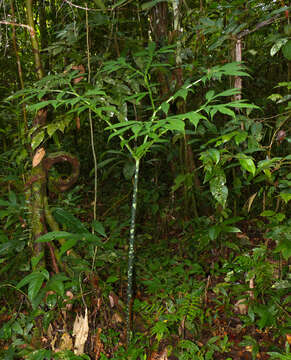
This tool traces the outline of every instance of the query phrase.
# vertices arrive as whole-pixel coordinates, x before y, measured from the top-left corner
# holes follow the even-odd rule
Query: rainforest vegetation
[[[6,360],[92,359],[171,360],[291,359],[291,100],[291,28],[288,2],[281,0],[167,0],[0,0],[0,7],[0,309],[0,358]]]

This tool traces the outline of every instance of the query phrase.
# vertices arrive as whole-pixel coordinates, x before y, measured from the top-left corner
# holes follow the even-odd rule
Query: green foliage
[[[40,40],[41,56],[47,76],[36,82],[32,51],[28,34],[21,25],[26,23],[26,8],[16,0],[17,16],[13,15],[8,1],[1,9],[3,30],[0,47],[4,55],[1,59],[0,94],[2,101],[0,108],[0,303],[0,357],[6,359],[89,359],[89,355],[75,356],[71,350],[55,353],[41,342],[51,325],[56,333],[72,330],[73,316],[86,305],[90,313],[90,357],[100,351],[100,358],[146,360],[151,348],[158,351],[165,346],[180,359],[213,359],[228,356],[228,352],[236,350],[238,336],[232,325],[233,321],[248,334],[240,345],[251,347],[253,359],[261,352],[277,360],[290,358],[289,344],[283,350],[284,334],[290,334],[289,307],[291,241],[289,212],[291,196],[290,154],[290,80],[286,72],[290,55],[290,27],[285,16],[288,9],[279,2],[241,1],[204,2],[201,9],[193,2],[176,8],[175,2],[149,1],[142,3],[120,0],[113,5],[100,0],[88,1],[88,9],[63,3],[34,5],[34,17],[37,21],[35,33]],[[76,153],[81,161],[81,178],[78,186],[65,194],[56,194],[48,183],[50,208],[56,222],[32,244],[29,199],[24,193],[34,181],[28,174],[31,169],[31,153],[42,145],[47,153],[62,149]],[[133,325],[136,331],[127,349],[124,342],[125,295],[128,249],[133,261],[134,247],[137,255]],[[89,151],[92,139],[96,147],[98,170],[97,219],[92,216],[92,157]],[[128,199],[131,195],[131,183],[142,158],[138,202],[134,199],[132,206],[133,214],[130,228]],[[14,31],[25,88],[20,91],[16,75],[15,53],[11,42]],[[38,129],[33,125],[41,109],[47,114],[46,123]],[[247,309],[244,314],[232,312],[237,300],[243,300]],[[232,61],[241,40],[243,64]],[[242,100],[234,81],[243,77]],[[50,170],[49,178],[67,176],[57,169]],[[44,246],[46,250],[34,255],[33,245]],[[63,310],[69,304],[74,308],[64,316]],[[8,25],[10,16],[21,27]],[[54,261],[61,270],[56,275]],[[88,113],[92,118],[93,130],[88,120]],[[129,249],[126,239],[131,234]],[[134,245],[135,221],[137,237]],[[100,340],[96,335],[101,328]]]
[[[181,350],[179,354],[179,358],[185,360],[191,359],[200,360],[210,360],[215,359],[214,352],[223,353],[228,352],[230,344],[227,335],[223,338],[218,336],[214,336],[208,340],[206,344],[201,348],[191,341],[187,340],[181,340],[179,343],[179,347]]]
[[[283,354],[276,352],[268,352],[268,356],[269,354],[271,359],[282,360],[288,360],[290,357],[290,345],[287,341],[286,344],[285,349],[285,353]]]

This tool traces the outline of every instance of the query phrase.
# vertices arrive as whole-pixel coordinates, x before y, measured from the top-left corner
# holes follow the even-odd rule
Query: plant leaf
[[[106,237],[106,235],[105,230],[103,225],[100,221],[94,220],[93,219],[92,225],[95,231],[99,234],[104,237]]]
[[[255,176],[256,170],[256,168],[253,160],[249,157],[248,157],[244,154],[239,154],[239,161],[242,167],[249,172],[254,176]]]

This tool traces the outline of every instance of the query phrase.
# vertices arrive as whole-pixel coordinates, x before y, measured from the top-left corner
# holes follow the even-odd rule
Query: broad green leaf
[[[29,108],[29,109],[33,111],[37,111],[49,105],[53,105],[54,107],[56,106],[58,102],[55,100],[45,100],[47,101],[42,101],[38,103],[30,105]]]
[[[259,109],[260,109],[260,107],[256,105],[243,102],[243,100],[240,101],[234,101],[230,103],[227,103],[227,105],[228,107],[241,108]]]
[[[224,185],[226,181],[224,173],[221,172],[221,173],[214,177],[210,180],[210,190],[213,196],[216,200],[219,203],[224,207],[225,207],[227,198],[228,196],[228,190],[227,186]]]
[[[274,102],[278,102],[277,101],[282,99],[283,98],[281,94],[274,93],[267,97],[267,99],[269,99]]]
[[[282,38],[278,39],[271,49],[270,51],[270,55],[273,56],[280,50],[282,46],[283,46],[287,43],[288,39],[286,38]]]
[[[91,105],[91,109],[102,119],[106,118],[105,117],[103,113],[104,111],[106,114],[107,118],[109,117],[113,117],[113,115],[117,115],[119,114],[114,106],[106,106],[96,107],[96,104],[93,102]]]
[[[272,217],[276,215],[276,212],[272,210],[267,210],[263,211],[260,215],[261,216]]]
[[[132,125],[126,125],[124,122],[122,126],[121,129],[119,125],[120,130],[119,128],[119,130],[114,130],[116,131],[112,132],[108,138],[108,142],[109,141],[114,137],[117,136],[121,136],[127,131],[131,129]],[[105,128],[105,130],[107,129],[109,128]]]
[[[161,108],[166,115],[168,114],[169,108],[170,106],[168,102],[164,102],[161,104]]]
[[[115,157],[113,157],[108,159],[107,159],[101,162],[98,162],[98,169],[100,169],[113,162],[115,162],[116,164],[117,160]]]
[[[260,142],[263,136],[262,132],[263,128],[263,127],[262,123],[258,122],[254,122],[251,127],[251,133],[256,140],[256,141]]]
[[[28,284],[31,282],[35,281],[35,279],[42,278],[48,280],[49,278],[49,272],[48,274],[47,270],[44,269],[41,271],[35,271],[31,273],[26,276],[17,284],[16,288],[19,289]]]
[[[198,124],[201,119],[207,119],[206,117],[198,113],[193,111],[194,112],[190,112],[186,114],[188,119],[189,119],[189,120],[195,127],[196,129],[198,125]]]
[[[22,327],[19,322],[19,321],[16,320],[12,325],[11,328],[12,326],[13,333],[20,335],[22,335],[22,337],[24,332]]]
[[[59,255],[60,257],[66,252],[76,245],[78,240],[74,238],[73,238],[66,240],[61,246],[61,247],[59,251]]]
[[[286,204],[291,200],[291,193],[288,193],[280,192],[279,196],[280,194],[280,196]]]
[[[221,140],[220,140],[216,142],[216,146],[218,146],[227,142],[231,140],[237,133],[236,131],[234,132],[230,132],[232,133],[225,134],[221,136]]]
[[[117,276],[113,275],[112,275],[108,277],[106,281],[106,283],[113,283],[119,280],[119,278]]]
[[[249,74],[244,71],[242,66],[240,62],[231,62],[233,63],[229,63],[222,66],[216,66],[207,70],[207,73],[206,77],[207,79],[216,78],[219,80],[221,79],[223,75],[230,76],[249,76]]]
[[[37,239],[34,241],[39,242],[47,242],[52,241],[56,239],[68,238],[68,237],[72,235],[73,234],[63,231],[53,231],[55,232],[50,232],[41,236]]]
[[[73,215],[67,211],[61,208],[56,208],[53,213],[56,219],[60,224],[65,225],[68,230],[73,232],[76,233],[84,233],[89,232],[85,225],[77,218]]]
[[[205,97],[208,102],[212,100],[215,96],[215,92],[212,90],[211,90],[207,92],[205,96]]]
[[[237,233],[242,231],[238,228],[233,226],[223,226],[223,228],[222,228],[224,232],[231,233]]]
[[[185,102],[188,94],[188,91],[190,90],[183,88],[179,89],[173,96],[173,99],[175,99],[179,97],[182,97],[184,100]]]
[[[246,140],[246,139],[248,135],[249,134],[245,131],[239,131],[235,136],[234,138],[237,145],[238,145]]]
[[[180,174],[175,178],[174,183],[174,184],[171,189],[174,193],[185,181],[186,175],[184,174]]]
[[[135,149],[135,152],[136,158],[141,159],[146,153],[150,148],[152,145],[154,141],[148,141],[148,142],[139,146]]]
[[[65,289],[64,284],[64,280],[55,278],[57,279],[51,278],[46,287],[49,290],[53,291],[60,296],[64,296]]]
[[[70,106],[72,107],[77,104],[77,103],[82,101],[83,99],[83,98],[79,96],[77,97],[76,97],[64,100],[62,102],[58,102],[55,107],[56,108],[60,106],[64,105],[68,108]]]
[[[93,0],[97,7],[103,10],[107,9],[106,8],[102,0]]]
[[[80,115],[83,111],[87,111],[89,107],[87,106],[89,105],[84,105],[77,108],[77,114]]]
[[[48,125],[47,128],[47,132],[50,138],[55,132],[56,130],[57,132],[58,128],[59,128],[57,123],[52,123]]]
[[[240,163],[242,167],[243,168],[249,172],[254,176],[256,172],[256,168],[253,160],[249,157],[248,157],[244,154],[239,154],[238,157]]]
[[[240,216],[234,216],[236,217],[232,217],[224,221],[223,220],[223,225],[227,225],[232,224],[238,222],[243,219],[245,218]]]
[[[94,220],[93,219],[92,225],[95,231],[99,234],[104,237],[106,237],[106,235],[105,230],[103,225],[100,221]]]
[[[98,236],[94,234],[92,234],[88,232],[88,233],[79,234],[75,234],[71,235],[73,239],[77,239],[79,241],[86,241],[91,242],[99,246],[103,246],[103,244]]]
[[[136,124],[132,126],[131,129],[135,136],[136,137],[139,135],[140,131],[142,128],[143,127],[142,124]]]
[[[125,162],[125,163],[123,167],[123,174],[126,180],[130,180],[133,176],[135,172],[135,163],[132,161],[129,161]]]
[[[286,289],[291,288],[291,281],[289,280],[280,280],[276,282],[275,282],[273,286],[272,284],[272,288],[279,289]]]
[[[221,227],[217,225],[215,226],[211,226],[209,230],[208,229],[208,234],[211,240],[213,240],[217,239],[221,231]]]
[[[271,356],[271,359],[278,360],[290,360],[290,355],[287,355],[281,354],[277,352],[267,352],[267,354]]]
[[[220,159],[220,152],[216,149],[210,149],[208,150],[207,151],[207,152],[212,160],[216,163],[214,164],[218,164],[218,163]]]
[[[32,280],[31,280],[28,286],[28,297],[30,301],[33,301],[35,299],[39,292],[44,282],[45,278],[42,273],[40,273]]]
[[[291,61],[291,40],[287,40],[289,41],[283,46],[282,51],[283,54],[285,58],[289,61]]]
[[[223,114],[229,115],[230,116],[234,118],[236,117],[234,116],[236,116],[234,111],[230,109],[225,106],[221,105],[217,105],[216,108],[216,110]]]
[[[213,176],[212,171],[212,167],[211,164],[205,173],[203,184],[207,183]]]
[[[37,134],[33,136],[31,143],[31,146],[34,151],[39,145],[40,145],[44,138],[45,134],[45,133],[42,129],[41,131],[37,133]]]
[[[69,125],[73,118],[71,117],[67,117],[59,121],[59,129],[63,134],[64,132],[65,128]]]
[[[185,122],[179,119],[170,119],[167,124],[164,125],[164,128],[167,130],[173,131],[184,132],[185,128]]]
[[[35,256],[34,255],[31,259],[31,265],[32,269],[35,269],[40,260],[44,257],[44,252],[42,251],[39,255]]]
[[[280,242],[275,249],[275,252],[281,252],[282,254],[284,259],[287,260],[291,257],[291,241],[289,239],[285,239],[281,241]]]
[[[273,157],[275,158],[262,160],[258,162],[258,169],[261,170],[272,168],[274,165],[275,167],[276,162],[281,160],[283,158],[277,157]]]

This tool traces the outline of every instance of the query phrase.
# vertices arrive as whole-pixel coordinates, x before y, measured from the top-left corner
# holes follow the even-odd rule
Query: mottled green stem
[[[134,252],[135,230],[135,223],[136,215],[137,201],[138,185],[139,169],[140,159],[135,158],[135,173],[133,187],[133,192],[131,212],[131,218],[130,233],[129,242],[128,265],[128,277],[127,300],[127,344],[131,343],[130,342],[132,333],[131,328],[131,309],[133,293],[133,281],[134,259]]]

